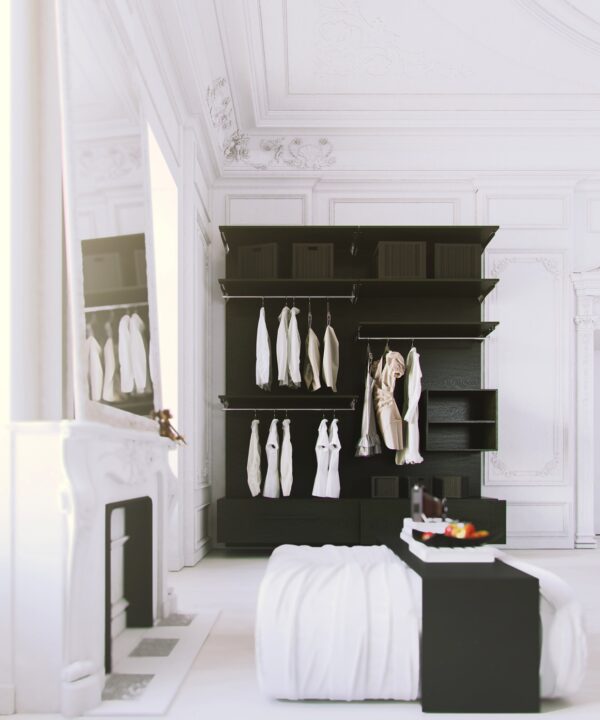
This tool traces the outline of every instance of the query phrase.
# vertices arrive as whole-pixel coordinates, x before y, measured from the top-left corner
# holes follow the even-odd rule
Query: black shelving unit
[[[218,280],[226,305],[225,391],[220,398],[226,412],[226,496],[218,501],[218,540],[232,546],[274,546],[285,542],[312,544],[370,544],[382,542],[396,548],[403,517],[409,513],[407,490],[414,480],[453,475],[467,477],[468,497],[454,502],[454,513],[492,531],[495,542],[505,542],[505,502],[481,497],[481,451],[492,447],[489,433],[496,434],[495,416],[473,415],[451,417],[441,413],[446,393],[462,388],[481,393],[481,344],[498,323],[481,321],[481,304],[497,284],[496,278],[435,278],[435,247],[472,244],[481,254],[497,230],[495,226],[392,226],[362,227],[336,226],[227,226],[219,228],[227,252],[226,277]],[[390,347],[407,356],[413,337],[420,352],[424,386],[422,423],[427,416],[425,406],[438,411],[423,428],[421,442],[422,464],[397,467],[392,449],[370,458],[355,458],[354,451],[360,435],[367,346],[357,338],[381,338],[369,342],[375,357],[381,356],[388,338]],[[275,341],[279,314],[285,302],[299,307],[298,321],[303,344],[310,298],[312,327],[322,342],[328,299],[341,356],[337,393],[325,388],[310,394],[303,385],[302,389],[279,388],[276,379]],[[245,479],[251,418],[256,409],[261,443],[265,443],[270,417],[286,410],[290,416],[294,459],[294,480],[291,496],[274,500],[251,496]],[[315,498],[311,495],[316,466],[315,445],[320,417],[355,406],[356,411],[339,413],[341,497],[335,500]],[[378,278],[374,259],[379,242],[425,242],[426,252],[426,277],[388,280]],[[332,245],[333,278],[293,279],[293,243],[326,243]],[[261,391],[255,386],[255,352],[258,312],[263,306],[271,342],[273,381],[272,391]],[[372,476],[399,476],[400,499],[370,498]],[[265,253],[264,262],[243,263],[250,245]],[[253,267],[272,273],[276,267],[276,277],[243,277]],[[402,408],[404,379],[396,382],[396,402]],[[434,441],[455,436],[455,441],[437,449]],[[453,399],[460,409],[465,390]],[[471,412],[476,406],[474,395],[469,400]]]
[[[497,391],[482,389],[458,389],[456,390],[427,390],[423,393],[422,406],[422,426],[424,430],[424,446],[426,451],[445,452],[468,452],[496,451],[498,447],[497,416]]]

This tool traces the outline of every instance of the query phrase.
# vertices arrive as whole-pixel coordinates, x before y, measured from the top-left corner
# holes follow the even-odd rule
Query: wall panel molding
[[[338,223],[338,208],[347,210],[349,206],[360,208],[359,212],[367,215],[375,209],[375,217],[382,218],[383,205],[391,209],[391,214],[398,217],[394,224],[459,224],[461,216],[461,202],[459,198],[453,197],[330,197],[329,202],[329,224],[334,225]],[[440,215],[431,217],[424,222],[426,214],[424,205],[437,210]],[[371,223],[367,220],[356,224],[386,224],[385,217],[383,222]],[[346,221],[340,224],[354,224]]]
[[[569,502],[554,502],[512,501],[507,504],[507,536],[510,543],[510,538],[565,538],[569,537],[570,517],[572,508]]]
[[[256,194],[237,193],[225,195],[225,210],[226,224],[287,224],[300,225],[307,224],[310,220],[310,206],[306,194],[293,193],[289,194],[263,193]],[[250,203],[255,204],[254,208],[250,207]],[[257,210],[260,204],[261,210]]]
[[[491,251],[486,256],[487,276],[500,278],[499,286],[490,297],[486,306],[486,318],[500,321],[499,327],[486,343],[486,386],[499,388],[499,451],[490,454],[487,464],[486,486],[553,485],[567,485],[571,483],[565,456],[565,419],[567,412],[564,390],[567,372],[564,343],[565,331],[565,312],[564,253],[533,251]],[[537,333],[532,334],[532,322],[537,324]]]
[[[549,229],[567,229],[570,224],[570,198],[568,194],[562,193],[504,193],[492,192],[485,195],[485,216],[491,224],[498,224],[504,229],[522,229],[526,230]]]

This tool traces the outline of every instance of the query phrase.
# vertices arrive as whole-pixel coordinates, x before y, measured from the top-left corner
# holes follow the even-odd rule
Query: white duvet
[[[421,579],[385,546],[356,547],[326,546],[319,548],[285,545],[273,551],[259,591],[256,624],[256,656],[258,680],[263,693],[274,698],[295,700],[303,699],[356,700],[378,699],[413,700],[419,697],[419,668],[421,617]],[[572,694],[580,685],[585,671],[586,645],[580,606],[567,584],[551,573],[513,559],[502,552],[501,560],[539,578],[540,584],[540,615],[542,622],[541,697],[556,697]]]
[[[411,700],[419,696],[419,622],[411,590],[408,569],[388,547],[353,547],[325,546],[321,548],[288,545],[277,548],[272,555],[259,592],[256,627],[256,649],[258,680],[263,693],[273,698],[349,700],[380,699]]]

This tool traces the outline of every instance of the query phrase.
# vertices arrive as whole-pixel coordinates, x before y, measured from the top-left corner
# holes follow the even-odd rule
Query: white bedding
[[[385,546],[355,547],[326,546],[318,547],[283,545],[273,552],[259,591],[256,624],[256,656],[258,680],[263,693],[273,698],[349,700],[379,699],[414,700],[419,696],[419,651],[422,620],[421,579]],[[501,560],[538,578],[540,582],[540,614],[542,622],[541,697],[560,697],[576,692],[583,678],[586,660],[586,644],[580,607],[567,584],[551,573],[513,559],[501,552]]]
[[[273,698],[351,700],[378,699],[414,700],[419,694],[419,623],[411,590],[408,569],[396,555],[386,547],[281,546],[274,551],[259,591],[256,628],[256,652],[258,679],[263,693]]]

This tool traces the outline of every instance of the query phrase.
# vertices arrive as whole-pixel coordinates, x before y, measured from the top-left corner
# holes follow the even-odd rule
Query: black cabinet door
[[[319,545],[329,544],[344,545],[354,545],[360,542],[360,500],[333,500],[313,498],[309,499],[286,498],[270,499],[263,498],[243,499],[222,498],[217,503],[218,527],[218,541],[231,545],[253,545],[276,546],[282,544],[296,544]]]

